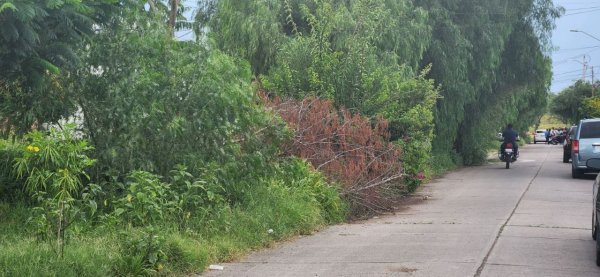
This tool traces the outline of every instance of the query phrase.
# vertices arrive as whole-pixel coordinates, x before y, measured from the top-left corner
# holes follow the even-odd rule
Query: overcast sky
[[[585,54],[589,68],[586,73],[587,81],[591,80],[591,67],[595,66],[596,80],[600,75],[600,41],[597,40],[583,33],[572,32],[569,30],[580,30],[600,39],[600,0],[554,0],[555,4],[562,6],[566,9],[565,15],[556,22],[557,27],[553,34],[553,41],[554,47],[558,49],[552,53],[554,78],[552,84],[551,91],[555,93],[559,92],[570,85],[575,81],[583,77],[583,58]]]

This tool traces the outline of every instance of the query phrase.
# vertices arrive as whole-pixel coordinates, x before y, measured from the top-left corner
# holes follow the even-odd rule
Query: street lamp
[[[570,30],[570,32],[577,32],[582,33],[598,41],[600,41],[600,39],[599,39],[592,35],[584,31],[573,29],[574,30]]]

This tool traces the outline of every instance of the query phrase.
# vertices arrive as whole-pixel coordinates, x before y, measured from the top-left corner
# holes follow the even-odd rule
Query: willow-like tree
[[[556,17],[560,15],[561,9],[555,7],[550,0],[513,1],[482,1],[465,0],[453,1],[431,0],[416,0],[417,4],[430,12],[431,24],[434,30],[432,42],[428,49],[422,64],[433,64],[430,76],[442,86],[442,99],[438,102],[436,112],[436,136],[434,150],[437,160],[447,164],[458,163],[475,164],[483,161],[494,135],[502,126],[511,121],[522,121],[519,127],[525,128],[527,118],[522,113],[535,118],[531,111],[542,112],[549,82],[547,77],[550,73],[547,56],[548,39]],[[511,71],[512,66],[521,67],[523,61],[530,68],[535,68],[541,71],[519,71],[520,76],[530,81],[518,83],[507,71]],[[508,53],[522,57],[524,53],[530,53],[532,59],[515,61]],[[516,32],[523,32],[528,39],[518,39]]]

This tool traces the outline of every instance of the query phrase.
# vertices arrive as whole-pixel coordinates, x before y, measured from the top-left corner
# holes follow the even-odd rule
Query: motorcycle
[[[517,153],[515,153],[514,146],[512,143],[506,143],[506,144],[503,151],[501,149],[499,152],[499,159],[503,162],[505,162],[505,168],[508,169],[510,168],[510,163],[516,162],[517,158]]]
[[[564,140],[565,136],[561,135],[556,135],[552,137],[551,137],[549,141],[550,144],[555,145],[562,144]]]

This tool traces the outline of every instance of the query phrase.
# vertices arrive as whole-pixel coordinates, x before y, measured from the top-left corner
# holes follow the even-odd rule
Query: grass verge
[[[209,264],[233,260],[254,250],[270,246],[276,241],[288,239],[300,234],[309,234],[329,224],[343,221],[345,217],[345,208],[336,189],[309,178],[286,182],[279,178],[271,178],[262,185],[253,187],[247,193],[244,203],[221,207],[218,211],[212,212],[210,218],[193,218],[185,229],[167,222],[150,227],[134,227],[108,223],[91,226],[83,224],[70,228],[63,259],[56,256],[54,241],[39,239],[27,229],[27,221],[30,211],[23,205],[0,203],[0,276],[175,276],[202,272]]]

